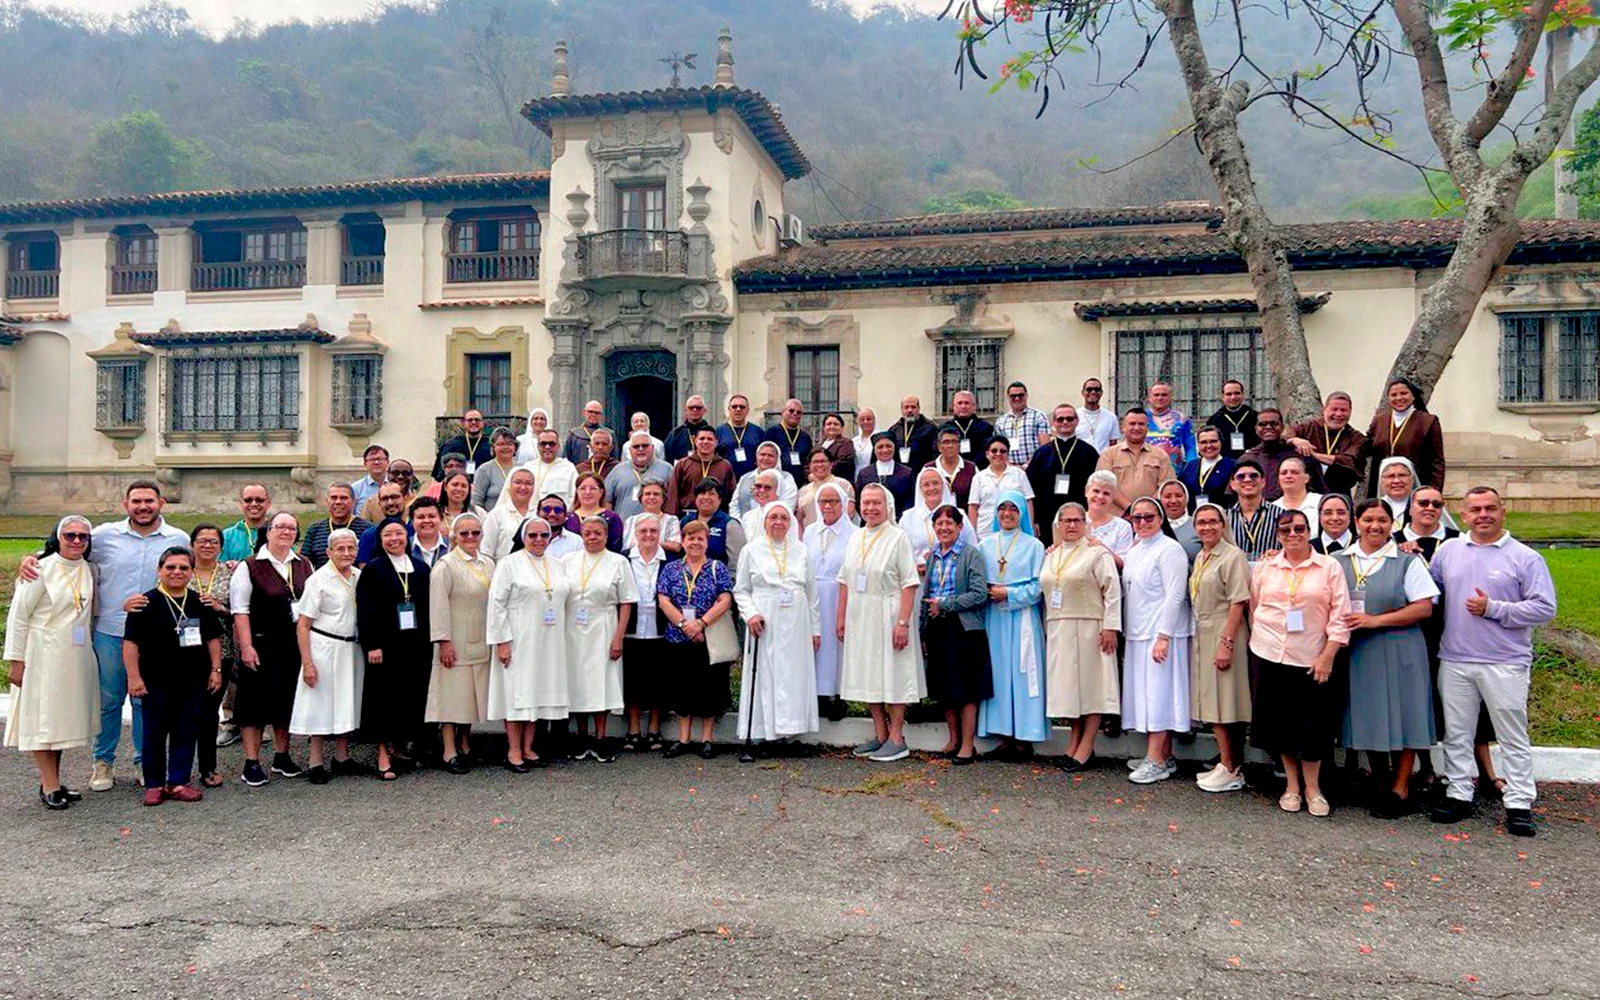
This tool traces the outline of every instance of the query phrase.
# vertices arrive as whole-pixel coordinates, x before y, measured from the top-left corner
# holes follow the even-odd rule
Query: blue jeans
[[[94,749],[94,758],[113,765],[122,731],[122,707],[128,692],[127,676],[122,657],[123,638],[98,631],[93,632],[93,646],[97,662],[101,712],[101,725]],[[136,768],[142,759],[143,722],[140,698],[133,698],[132,741]]]

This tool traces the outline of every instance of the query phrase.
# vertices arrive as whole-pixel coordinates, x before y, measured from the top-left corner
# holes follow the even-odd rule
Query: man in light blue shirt
[[[382,486],[386,482],[390,458],[388,450],[381,445],[373,444],[367,447],[363,454],[363,463],[367,471],[367,475],[354,481],[351,486],[354,502],[354,510],[359,517],[368,500],[376,496]]]
[[[128,518],[94,527],[88,558],[96,574],[93,644],[99,675],[101,725],[94,749],[94,763],[90,786],[93,791],[109,791],[113,786],[112,770],[122,730],[122,707],[128,696],[128,683],[121,653],[127,614],[123,607],[127,599],[155,587],[159,555],[170,547],[190,545],[188,534],[167,524],[161,515],[165,503],[158,484],[149,480],[135,480],[126,487],[123,506]],[[140,698],[134,698],[132,718],[135,768],[140,767],[143,727]],[[19,570],[24,579],[37,579],[37,559],[29,555]]]

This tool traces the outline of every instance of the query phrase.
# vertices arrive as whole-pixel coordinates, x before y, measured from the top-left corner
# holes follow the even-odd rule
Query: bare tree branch
[[[1431,11],[1426,0],[1392,0],[1396,17],[1417,61],[1425,122],[1458,187],[1464,191],[1474,183],[1483,167],[1477,141],[1469,137],[1452,107],[1450,82],[1438,37],[1430,21]]]
[[[1530,0],[1518,25],[1515,45],[1501,73],[1488,84],[1484,100],[1466,124],[1466,133],[1472,141],[1480,143],[1504,116],[1527,76],[1528,69],[1536,55],[1544,33],[1544,27],[1556,0]]]

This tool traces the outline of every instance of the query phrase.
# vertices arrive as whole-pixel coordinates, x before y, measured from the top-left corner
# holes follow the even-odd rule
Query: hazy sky
[[[205,30],[215,33],[223,32],[239,18],[248,18],[257,23],[270,23],[295,20],[313,21],[359,17],[376,6],[371,0],[175,0],[176,4],[187,9],[193,21]],[[101,14],[119,14],[140,6],[143,0],[25,0],[32,7],[60,7]],[[943,8],[945,0],[895,0],[895,5],[938,11]],[[866,10],[881,4],[884,0],[845,0],[852,6]],[[579,4],[583,0],[569,0]]]

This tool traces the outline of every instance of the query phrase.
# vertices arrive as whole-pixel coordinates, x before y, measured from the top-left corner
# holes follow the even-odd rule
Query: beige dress
[[[475,560],[467,560],[465,553],[455,549],[436,563],[430,573],[430,625],[434,651],[424,721],[467,725],[487,718],[491,651],[486,641],[488,595],[495,568],[494,560],[481,553]],[[439,642],[451,640],[457,655],[456,665],[446,670],[441,661]]]
[[[92,617],[94,602],[94,581],[90,565],[84,560],[68,561],[55,554],[40,560],[38,579],[17,584],[7,618],[4,659],[24,661],[25,668],[22,687],[13,690],[3,745],[26,752],[70,749],[87,746],[100,732],[100,716],[98,670],[92,644]]]
[[[1074,719],[1091,714],[1116,714],[1120,712],[1120,689],[1115,651],[1109,654],[1100,651],[1100,635],[1103,630],[1122,631],[1122,593],[1114,558],[1109,549],[1083,541],[1058,547],[1047,553],[1039,578],[1045,619],[1046,655],[1046,712],[1049,717]]]
[[[1235,635],[1231,666],[1224,672],[1215,667],[1215,658],[1232,603],[1250,600],[1250,566],[1244,551],[1223,541],[1208,556],[1203,553],[1195,560],[1190,579],[1191,602],[1195,619],[1193,650],[1190,660],[1192,713],[1201,723],[1248,723],[1251,718],[1248,655],[1250,637],[1247,618]]]

